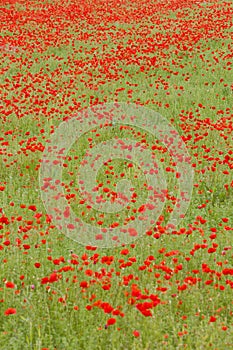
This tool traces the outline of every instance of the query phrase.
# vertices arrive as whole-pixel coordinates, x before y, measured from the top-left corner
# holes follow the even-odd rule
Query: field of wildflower
[[[0,0],[1,133],[0,143],[0,350],[92,350],[233,349],[233,150],[233,3],[229,0],[95,0]],[[155,127],[160,122],[160,137],[155,137],[145,122],[150,115]],[[126,121],[131,111],[143,116],[133,125]],[[150,175],[156,178],[157,188],[151,197]],[[75,139],[78,127],[86,121],[89,126]],[[172,216],[177,210],[180,215],[176,225],[169,224]],[[90,175],[96,161],[102,162],[94,176]],[[182,149],[185,161],[178,161],[177,149]],[[92,180],[92,186],[85,190],[85,180]],[[177,137],[178,148],[171,150]],[[150,212],[149,226],[144,223]],[[115,108],[113,118],[107,116]],[[148,153],[153,159],[147,164]],[[139,153],[140,161],[133,159]],[[117,110],[123,105],[122,114]],[[95,202],[89,198],[95,195]]]

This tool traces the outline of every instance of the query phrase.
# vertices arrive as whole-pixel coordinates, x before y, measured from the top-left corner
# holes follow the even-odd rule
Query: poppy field
[[[1,133],[0,142],[0,350],[34,350],[107,349],[126,350],[197,349],[233,349],[233,175],[233,5],[231,1],[169,0],[96,0],[35,0],[29,1],[2,0],[0,6]]]

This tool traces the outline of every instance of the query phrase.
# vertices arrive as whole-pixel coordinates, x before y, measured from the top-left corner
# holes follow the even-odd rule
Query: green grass
[[[0,192],[0,205],[9,221],[0,231],[1,244],[0,289],[0,348],[4,350],[28,349],[32,350],[109,349],[117,350],[204,349],[233,349],[232,292],[231,275],[223,275],[223,269],[232,267],[232,239],[233,205],[232,170],[226,162],[226,156],[232,157],[232,131],[230,127],[232,111],[232,82],[227,62],[232,62],[232,58],[224,59],[229,53],[230,38],[228,28],[224,32],[226,38],[203,38],[192,46],[192,50],[178,50],[174,44],[156,54],[158,65],[154,68],[146,64],[155,53],[143,51],[143,45],[137,42],[149,25],[145,18],[141,24],[109,23],[105,40],[101,41],[103,34],[95,35],[96,26],[83,21],[83,28],[71,25],[64,28],[65,37],[74,39],[74,46],[62,43],[37,52],[20,51],[8,54],[1,61],[1,66],[5,71],[1,79],[3,86],[3,101],[17,99],[14,103],[13,110],[1,127],[4,141],[8,141],[9,145],[1,145],[0,174],[0,185],[6,188]],[[98,248],[94,252],[70,239],[52,224],[46,221],[46,213],[41,196],[38,171],[42,155],[41,151],[23,150],[30,137],[37,136],[33,143],[44,145],[66,116],[74,115],[77,111],[90,106],[91,101],[106,102],[138,102],[168,118],[184,139],[195,170],[193,193],[188,211],[174,234],[162,233],[159,239],[146,235],[135,241],[135,246],[126,245],[129,255],[121,254],[122,247],[111,248]],[[63,177],[67,189],[76,194],[76,199],[70,199],[70,205],[78,217],[85,210],[84,221],[96,225],[91,218],[100,219],[98,211],[85,209],[79,203],[82,194],[74,188],[79,187],[76,175],[82,159],[89,146],[88,138],[94,133],[90,132],[81,137],[72,147],[67,155],[68,168],[64,168]],[[107,165],[98,170],[96,182],[115,190],[118,174],[123,172],[135,187],[139,200],[117,218],[121,225],[145,200],[147,192],[142,185],[146,178],[136,166],[136,173],[127,167],[127,161],[113,160],[112,164],[115,174],[106,175]],[[132,295],[132,284],[137,284],[143,295],[157,294],[161,301],[152,311],[152,317],[144,317],[128,300]],[[118,125],[104,129],[99,128],[102,137],[93,137],[92,146],[96,145],[115,136],[132,139],[131,132],[118,131]],[[85,307],[99,300],[109,303],[125,315],[112,316],[95,305],[89,312]],[[127,46],[130,39],[136,47],[136,54],[120,60],[117,45]],[[64,266],[71,266],[71,270],[57,272],[60,277],[55,283],[42,284],[41,280]],[[161,18],[161,23],[166,19],[173,20],[170,32],[183,30],[177,23],[178,14],[172,11]],[[177,194],[177,181],[169,174],[165,173],[170,193]],[[159,224],[163,227],[169,219],[169,206],[173,206],[169,200],[161,213],[165,221]],[[169,166],[171,160],[167,153],[155,151],[157,159],[165,158],[163,166]],[[147,36],[152,37],[159,33],[165,34],[168,29],[155,26]],[[105,215],[105,224],[108,225],[116,220],[116,214]],[[78,40],[78,35],[85,32],[93,36],[88,40]],[[17,314],[4,316],[6,308],[16,308]],[[105,328],[106,322],[111,317],[117,318],[116,324]],[[78,74],[75,60],[83,61],[82,73]],[[100,259],[107,256],[115,258],[109,266]],[[14,5],[17,12],[25,11],[26,7],[21,3]],[[110,73],[99,72],[102,59]],[[154,141],[151,135],[145,134],[149,148]],[[20,95],[22,86],[29,90],[30,96]],[[193,18],[195,12],[184,11],[187,20]],[[5,286],[6,281],[11,281],[16,285],[12,289]],[[191,234],[179,234],[179,229],[192,230]],[[80,288],[80,281],[88,281],[88,288]],[[214,253],[207,252],[214,243],[218,244]],[[12,37],[14,33],[6,30],[1,36]],[[216,228],[216,239],[210,238],[212,228]],[[29,204],[37,206],[35,212],[28,209]],[[145,63],[146,72],[141,72],[139,67]],[[136,329],[141,333],[138,338],[132,334]],[[13,87],[18,78],[21,88]],[[177,290],[184,284],[188,285],[186,290]],[[94,66],[94,57],[98,57],[98,66]],[[209,322],[211,316],[216,316],[216,322]],[[208,264],[210,271],[206,271],[203,264]],[[41,264],[40,268],[34,268],[37,261]],[[41,218],[36,218],[35,213],[42,213]],[[123,282],[131,275],[128,285]],[[29,24],[25,29],[25,33],[31,30]],[[102,289],[107,285],[111,285],[109,290]],[[35,103],[36,98],[41,101],[41,105]],[[153,256],[154,260],[148,261],[148,256]],[[13,134],[3,135],[7,130]],[[88,275],[88,270],[92,270],[92,276]],[[89,259],[82,258],[85,253]],[[219,64],[214,58],[219,57]],[[216,170],[210,169],[215,164]],[[229,170],[229,175],[222,173]],[[77,258],[78,264],[72,263]]]

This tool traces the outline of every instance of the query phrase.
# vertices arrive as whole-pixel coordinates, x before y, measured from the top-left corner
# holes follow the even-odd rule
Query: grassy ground
[[[40,1],[2,2],[1,38],[1,96],[0,225],[0,282],[0,349],[64,350],[77,349],[233,349],[232,292],[233,285],[232,226],[233,189],[232,174],[233,158],[232,125],[232,2],[169,1],[165,3],[153,1],[98,1],[93,3],[86,1]],[[167,183],[168,195],[163,209],[149,231],[140,232],[140,239],[120,247],[102,248],[98,241],[96,246],[84,245],[69,238],[50,221],[43,204],[39,176],[43,151],[63,120],[90,106],[114,101],[138,104],[160,114],[177,130],[188,151],[195,176],[190,185],[193,189],[190,205],[183,220],[171,233],[166,228],[178,191],[179,182],[167,168],[175,169],[172,158],[160,140],[156,141],[150,134],[136,127],[134,131],[120,130],[121,124],[96,129],[83,135],[68,152],[62,177],[68,202],[76,215],[95,227],[109,226],[116,221],[121,227],[129,217],[142,215],[137,210],[144,204],[148,194],[143,185],[147,179],[140,167],[130,168],[128,159],[117,159],[101,167],[95,180],[97,185],[103,183],[100,192],[106,200],[109,194],[101,190],[107,187],[114,192],[121,173],[133,184],[137,198],[125,211],[108,215],[94,211],[83,202],[76,175],[87,151],[92,152],[97,145],[113,138],[133,140],[147,145],[148,150],[155,145],[154,153]]]

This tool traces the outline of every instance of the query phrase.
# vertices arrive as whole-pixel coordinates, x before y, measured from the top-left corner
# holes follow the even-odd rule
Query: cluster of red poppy
[[[6,0],[1,10],[1,28],[4,33],[0,40],[2,82],[0,151],[1,159],[0,190],[1,199],[0,218],[0,245],[1,261],[5,268],[1,271],[0,306],[4,316],[23,314],[26,302],[22,292],[29,288],[35,294],[41,288],[50,302],[56,298],[60,306],[72,305],[72,312],[78,313],[82,307],[86,313],[97,310],[106,315],[105,329],[119,324],[129,310],[138,311],[140,316],[153,317],[157,307],[166,308],[171,300],[177,300],[177,310],[184,304],[188,294],[200,288],[207,294],[214,291],[224,296],[233,291],[232,246],[231,238],[233,218],[228,206],[233,203],[233,146],[232,142],[233,126],[232,96],[233,85],[231,80],[233,51],[231,33],[233,8],[230,1],[223,2],[191,0],[148,1],[108,0],[89,1],[49,2]],[[183,226],[175,229],[168,235],[165,219],[173,210],[177,195],[166,190],[161,198],[169,203],[143,239],[108,253],[90,244],[83,248],[74,243],[75,249],[67,254],[57,247],[60,239],[50,215],[46,213],[39,195],[38,172],[41,166],[42,153],[61,121],[68,120],[78,109],[113,101],[125,101],[150,107],[169,117],[172,124],[179,128],[181,137],[191,155],[195,178],[191,208],[184,219]],[[96,240],[102,241],[106,216],[102,213],[97,217],[86,199],[80,197],[78,185],[73,179],[76,169],[68,169],[79,156],[69,153],[63,165],[66,178],[62,184],[68,205],[79,202],[79,214],[91,224],[104,228]],[[103,173],[107,178],[98,182],[95,189],[99,194],[98,200],[117,201],[116,182],[135,170],[134,163],[127,160],[119,174],[114,162],[105,163]],[[153,208],[138,200],[140,190],[132,191],[130,200],[122,196],[121,201],[128,204],[128,215],[111,217],[111,230],[133,221]],[[220,300],[204,315],[194,310],[193,315],[208,319],[210,325],[221,319],[220,328],[227,332],[233,312]],[[137,140],[158,154],[167,176],[174,175],[178,182],[181,174],[175,171],[175,164],[166,158],[167,148],[155,142],[151,145],[145,133],[133,132]],[[84,141],[89,149],[94,148],[96,139],[100,138],[101,128],[90,132]],[[12,273],[14,254],[32,269]],[[121,135],[129,135],[133,131],[122,124],[119,128]],[[138,236],[138,229],[133,227],[128,230],[131,237]],[[70,206],[61,213],[65,218],[70,217]],[[188,335],[188,326],[177,334],[181,337]],[[140,338],[141,330],[132,329],[133,337]],[[140,248],[144,238],[151,252]],[[67,246],[72,245],[64,235]],[[79,299],[70,291],[76,290]]]

